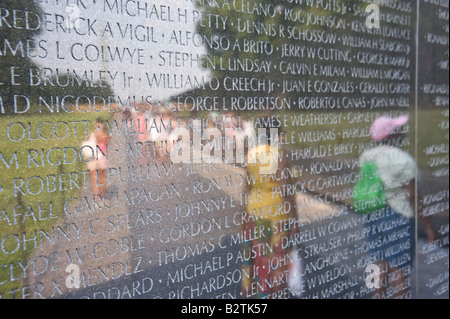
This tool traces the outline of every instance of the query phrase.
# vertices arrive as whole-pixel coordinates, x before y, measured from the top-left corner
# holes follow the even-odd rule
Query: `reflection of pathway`
[[[136,143],[132,136],[112,136],[109,147],[110,153],[109,165],[114,175],[112,185],[108,185],[108,200],[95,203],[90,187],[81,191],[77,199],[69,201],[68,210],[74,215],[64,217],[58,224],[62,229],[70,230],[70,240],[62,239],[60,243],[51,246],[46,245],[35,250],[31,259],[46,256],[46,271],[34,277],[29,266],[28,285],[37,287],[38,295],[48,298],[97,297],[131,297],[149,298],[154,296],[171,297],[176,294],[174,279],[167,275],[171,268],[176,275],[176,269],[189,264],[199,265],[208,261],[215,266],[220,259],[220,273],[227,273],[232,268],[239,269],[240,265],[224,265],[228,251],[219,248],[219,238],[222,246],[228,241],[227,235],[239,233],[239,226],[233,223],[233,214],[242,210],[237,196],[241,191],[229,177],[239,173],[232,169],[213,171],[214,179],[199,175],[204,166],[172,165],[166,160],[125,158],[125,152],[129,142],[135,151]],[[68,289],[64,283],[68,275],[64,270],[71,262],[80,267],[81,289]],[[146,177],[148,163],[151,179],[139,180],[139,165],[143,165]],[[135,167],[135,181],[129,176],[121,175],[125,182],[120,181],[120,168],[125,175],[128,168]],[[186,282],[195,282],[208,279],[209,274],[202,275],[190,281],[180,280],[181,289]],[[234,284],[233,293],[237,292],[239,284]],[[109,287],[105,293],[103,287]]]
[[[45,256],[47,265],[42,266],[46,270],[42,275],[32,276],[32,270],[30,266],[28,284],[40,290],[40,294],[46,298],[59,298],[71,291],[66,285],[66,279],[70,273],[66,273],[66,267],[70,264],[78,265],[81,275],[81,286],[93,287],[107,279],[124,276],[125,266],[132,255],[129,247],[132,239],[129,230],[124,227],[117,227],[118,221],[122,220],[128,209],[123,206],[105,209],[103,202],[93,195],[90,180],[87,188],[81,190],[79,194],[75,195],[76,199],[70,200],[67,206],[67,210],[71,215],[59,212],[62,217],[53,228],[58,226],[66,233],[68,238],[61,232],[55,231],[56,240],[54,245],[44,245],[35,250],[31,258],[45,259],[39,256]],[[109,164],[113,163],[117,166],[124,166],[127,162],[124,156],[110,151]],[[110,150],[123,149],[122,145],[126,142],[123,137],[112,137],[110,144]],[[118,183],[108,187],[108,191],[122,193],[130,186],[125,183]]]

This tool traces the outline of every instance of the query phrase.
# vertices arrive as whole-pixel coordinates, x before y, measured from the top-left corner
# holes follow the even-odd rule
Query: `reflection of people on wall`
[[[224,130],[223,148],[226,154],[231,150],[234,155],[234,149],[236,152],[236,156],[232,158],[237,162],[241,162],[245,159],[243,157],[246,144],[250,148],[252,147],[256,136],[255,130],[253,128],[251,121],[241,118],[237,117],[234,113],[228,112],[222,119],[225,123],[223,130]],[[225,158],[226,161],[229,162],[230,158]]]
[[[138,140],[143,143],[147,141],[148,137],[147,135],[147,131],[146,120],[147,122],[146,114],[143,112],[139,112],[135,111],[134,113],[135,113],[133,117],[134,119],[134,128],[138,135]]]
[[[243,227],[247,240],[244,246],[245,254],[251,258],[244,259],[242,287],[243,297],[260,298],[280,298],[279,293],[288,287],[288,274],[290,263],[289,255],[292,247],[286,247],[286,241],[281,240],[284,236],[286,239],[293,230],[281,227],[279,222],[295,215],[294,201],[287,197],[279,196],[272,191],[280,187],[285,183],[289,180],[277,181],[275,177],[280,170],[287,165],[284,159],[278,160],[282,150],[267,143],[254,146],[249,149],[247,157],[248,163],[248,172],[253,178],[247,194],[246,209],[247,217]],[[279,170],[261,170],[274,164]],[[270,135],[267,129],[268,140]]]
[[[177,131],[178,129],[178,122],[176,118],[171,116],[172,115],[168,112],[167,112],[163,115],[162,119],[165,124],[167,128],[165,132],[163,137],[166,139],[166,143],[164,151],[162,158],[168,159],[170,154],[177,148],[175,146],[178,139]]]
[[[147,134],[146,138],[152,143],[152,156],[157,156],[161,160],[169,159],[167,157],[171,154],[173,147],[173,140],[175,140],[179,137],[174,133],[178,127],[176,119],[172,118],[169,113],[164,111],[159,110],[152,112],[147,120],[148,122]]]
[[[93,152],[94,156],[87,164],[87,167],[90,171],[90,175],[92,186],[93,194],[98,195],[104,196],[106,194],[107,186],[106,176],[108,167],[107,158],[102,154],[107,154],[107,146],[110,140],[110,136],[108,133],[103,120],[99,118],[95,121],[94,130],[89,136],[87,140],[83,143],[85,147],[86,146],[90,146],[90,148]],[[93,154],[91,153],[89,156]]]
[[[413,157],[403,150],[395,146],[396,142],[405,137],[401,129],[408,121],[408,116],[401,116],[393,118],[383,116],[375,120],[371,127],[371,136],[374,141],[379,142],[379,146],[366,150],[360,157],[359,164],[362,172],[367,176],[368,172],[362,169],[372,166],[373,168],[370,174],[373,181],[372,185],[366,189],[367,193],[374,192],[376,187],[376,181],[380,180],[379,200],[373,200],[376,208],[364,215],[363,219],[372,258],[380,269],[379,287],[375,287],[374,298],[394,298],[408,295],[410,269],[415,255],[415,212],[415,188],[416,166]],[[358,203],[362,213],[369,203]]]
[[[131,110],[131,111],[134,130],[136,132],[138,139],[139,143],[142,143],[142,148],[143,148],[148,139],[147,124],[147,115],[145,112],[141,112],[134,109]],[[145,156],[147,154],[143,153],[144,154],[146,154],[143,156],[139,156],[139,162],[142,166],[146,163],[147,159]]]

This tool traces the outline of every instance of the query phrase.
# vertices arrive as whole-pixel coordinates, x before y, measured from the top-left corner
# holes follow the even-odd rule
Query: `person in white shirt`
[[[394,118],[383,116],[375,120],[371,127],[371,139],[380,143],[377,147],[366,150],[360,157],[359,162],[360,168],[369,161],[376,165],[378,174],[383,183],[384,189],[385,207],[364,215],[364,226],[368,232],[367,239],[371,248],[370,251],[381,271],[381,287],[374,291],[374,298],[399,298],[407,296],[408,280],[405,269],[410,269],[415,255],[415,202],[416,164],[414,158],[405,151],[396,146],[405,136],[401,129],[408,123],[408,116],[401,116]],[[434,232],[429,220],[422,219],[426,228],[429,240],[433,240]]]

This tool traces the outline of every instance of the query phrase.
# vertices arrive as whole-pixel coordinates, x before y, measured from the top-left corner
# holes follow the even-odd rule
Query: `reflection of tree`
[[[427,40],[427,34],[446,35],[448,38],[448,32],[445,31],[448,26],[448,21],[437,19],[429,19],[428,17],[436,16],[437,6],[429,4],[424,4],[420,6],[419,35],[418,51],[419,69],[418,79],[421,92],[423,92],[422,85],[426,83],[445,83],[448,85],[449,81],[448,64],[446,69],[441,67],[439,62],[447,60],[448,62],[449,54],[449,46],[445,47],[440,45],[429,43]],[[419,94],[419,107],[424,108],[430,108],[446,106],[440,98],[429,94]]]
[[[109,83],[91,83],[89,75],[83,73],[48,76],[45,81],[37,78],[37,74],[43,70],[33,59],[37,55],[45,56],[45,52],[34,39],[40,34],[38,19],[43,13],[38,1],[24,0],[0,0],[0,93],[0,125],[2,129],[0,143],[0,153],[9,161],[15,153],[19,163],[10,167],[0,160],[0,241],[10,236],[9,240],[2,241],[0,252],[0,264],[7,265],[14,275],[9,276],[2,270],[0,276],[0,298],[12,298],[14,290],[16,298],[22,298],[20,288],[26,287],[35,279],[32,275],[26,276],[18,263],[25,265],[31,264],[30,258],[38,247],[47,247],[43,244],[35,244],[33,240],[21,242],[19,247],[11,238],[15,236],[21,239],[40,232],[51,233],[54,229],[56,223],[60,223],[64,205],[66,199],[76,195],[83,188],[82,184],[66,188],[57,182],[70,175],[85,171],[85,165],[80,160],[70,164],[62,163],[55,165],[49,162],[57,163],[64,155],[63,148],[68,147],[79,148],[85,137],[81,131],[61,139],[54,136],[53,124],[58,122],[65,126],[71,121],[93,121],[99,113],[57,113],[37,114],[39,97],[48,103],[53,97],[74,96],[69,102],[74,102],[76,97],[83,96],[83,102],[97,95],[104,97],[114,94]],[[5,137],[6,128],[13,122],[21,123],[31,129],[30,135],[17,142]],[[13,112],[13,102],[16,95],[26,97],[30,103],[30,108],[26,113],[19,116],[7,116]],[[42,156],[42,161],[25,164],[28,155],[36,151],[49,152]],[[15,181],[24,181],[23,192],[14,190]],[[34,86],[30,84],[30,71],[36,77],[32,78]],[[47,184],[40,190],[40,181]],[[43,123],[47,124],[36,131],[37,127]],[[19,102],[23,102],[26,98],[20,97]],[[50,155],[51,148],[55,151],[54,155]],[[12,219],[13,212],[18,215]],[[51,38],[42,41],[51,42]],[[47,110],[43,105],[42,110]]]
[[[399,25],[387,22],[383,17],[381,21],[381,30],[368,30],[365,24],[366,16],[365,9],[367,3],[352,0],[335,2],[303,1],[259,0],[248,1],[217,1],[220,7],[214,7],[198,2],[197,7],[208,17],[216,15],[229,18],[224,28],[222,23],[209,23],[206,17],[197,24],[197,31],[208,39],[228,38],[230,45],[229,49],[223,50],[206,46],[208,57],[203,63],[222,84],[225,77],[266,79],[276,83],[272,92],[267,91],[267,81],[265,91],[224,90],[204,93],[223,96],[272,96],[297,98],[305,95],[313,97],[333,96],[337,98],[348,97],[360,97],[359,104],[363,103],[362,97],[369,101],[375,94],[384,99],[399,97],[399,94],[384,93],[365,93],[352,89],[347,90],[343,89],[339,92],[318,92],[315,88],[307,90],[303,89],[282,92],[282,83],[296,81],[297,87],[300,82],[322,80],[326,82],[338,82],[344,84],[351,81],[354,87],[363,81],[369,83],[374,87],[382,82],[395,84],[406,83],[413,85],[413,74],[411,65],[402,64],[402,59],[408,59],[411,64],[413,59],[413,39],[396,38],[388,34],[395,29],[408,29],[413,36],[413,25]],[[247,59],[271,62],[270,72],[251,72],[226,70],[229,58],[233,64],[236,59],[243,61]],[[368,63],[357,58],[359,52],[367,53],[366,61],[373,58],[383,59],[388,56],[392,63]],[[244,44],[250,42],[262,44],[268,50],[244,50]],[[382,14],[393,12],[388,6],[380,6]],[[401,101],[396,101],[394,106],[390,101],[390,108],[400,107]],[[262,31],[247,32],[254,26],[259,27]],[[324,55],[329,58],[318,58],[318,50]],[[401,47],[400,51],[392,51],[392,46]],[[328,41],[317,40],[318,37],[326,37]],[[302,54],[298,54],[300,46],[305,50]],[[288,63],[294,71],[286,70]],[[286,48],[292,48],[286,56]],[[306,32],[309,36],[298,35]],[[415,13],[411,13],[411,22]],[[269,14],[264,13],[265,8]],[[402,75],[396,78],[396,74]]]
[[[50,100],[52,96],[72,96],[75,98],[80,97],[84,97],[84,102],[89,103],[86,101],[93,101],[93,96],[101,96],[105,98],[114,94],[114,92],[110,84],[105,81],[93,83],[89,78],[89,74],[85,73],[80,75],[68,74],[64,74],[57,76],[56,75],[52,76],[48,82],[54,84],[52,85],[44,87],[41,91],[41,96]],[[74,103],[74,100],[70,101]]]
[[[0,82],[4,82],[0,87],[0,93],[6,113],[11,111],[12,100],[14,95],[25,95],[31,98],[37,98],[39,89],[36,87],[30,87],[27,85],[12,85],[11,72],[18,76],[14,79],[25,79],[30,67],[36,67],[30,56],[34,55],[33,50],[37,49],[38,44],[31,39],[40,33],[40,29],[36,30],[32,25],[36,25],[37,17],[31,14],[27,15],[30,20],[30,28],[23,27],[25,24],[24,20],[25,11],[32,11],[38,15],[42,15],[42,11],[39,5],[35,1],[23,0],[2,0],[0,5],[2,9],[2,15],[6,17],[1,24],[0,29]],[[16,22],[16,27],[14,27],[13,10],[17,10],[16,13],[18,18]]]
[[[348,13],[342,15],[341,8],[334,11],[298,3],[278,0],[251,0],[249,1],[235,1],[236,8],[231,3],[227,6],[225,1],[218,1],[220,8],[197,3],[197,7],[207,15],[217,15],[228,18],[225,29],[221,24],[214,24],[210,25],[204,22],[197,24],[197,31],[208,39],[219,39],[225,36],[229,41],[231,49],[223,50],[206,47],[209,58],[205,61],[205,65],[209,68],[213,76],[217,77],[222,83],[224,78],[228,76],[238,77],[248,77],[276,81],[280,82],[284,80],[305,80],[312,77],[307,72],[300,74],[295,74],[288,72],[280,72],[279,68],[281,60],[286,65],[293,62],[306,64],[313,61],[293,55],[284,57],[283,47],[296,46],[307,46],[311,47],[326,46],[337,48],[342,45],[337,41],[334,45],[319,44],[290,36],[291,33],[306,32],[310,34],[332,33],[338,35],[347,27],[343,22]],[[256,72],[234,71],[224,70],[223,66],[228,64],[229,59],[233,62],[237,59],[243,60],[247,59],[271,62],[270,72]],[[271,96],[289,96],[289,94],[282,94],[282,88],[275,85]],[[327,23],[313,24],[307,22],[308,17],[318,17]],[[241,95],[258,96],[263,92],[237,92]],[[236,94],[236,90],[220,92],[222,96]],[[353,1],[347,1],[346,6],[352,5]],[[263,94],[267,95],[267,90]]]

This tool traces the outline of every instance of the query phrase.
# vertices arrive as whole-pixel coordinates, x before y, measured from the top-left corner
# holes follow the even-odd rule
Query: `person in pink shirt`
[[[89,136],[88,140],[84,142],[84,146],[89,146],[89,149],[92,150],[95,155],[87,164],[87,168],[90,170],[90,174],[93,194],[102,196],[102,197],[106,194],[107,188],[106,177],[108,166],[108,161],[106,157],[108,149],[108,144],[110,140],[110,135],[108,134],[103,120],[99,118],[95,121],[94,130]]]

